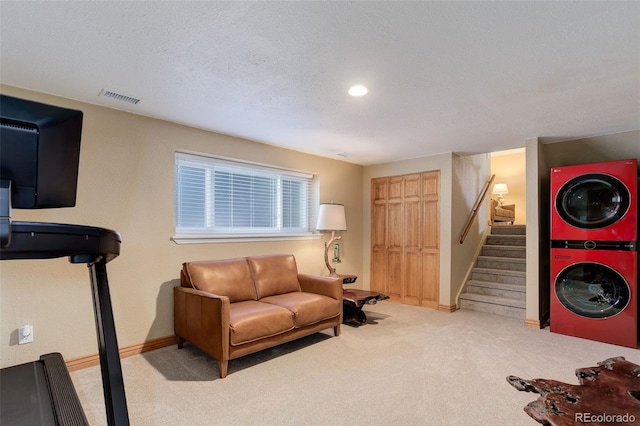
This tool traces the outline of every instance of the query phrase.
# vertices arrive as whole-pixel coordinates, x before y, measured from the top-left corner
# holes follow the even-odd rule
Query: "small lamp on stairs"
[[[497,199],[498,203],[498,208],[502,208],[502,205],[504,200],[503,195],[508,194],[508,188],[506,184],[504,183],[496,183],[493,188],[492,194],[497,195],[498,195]]]

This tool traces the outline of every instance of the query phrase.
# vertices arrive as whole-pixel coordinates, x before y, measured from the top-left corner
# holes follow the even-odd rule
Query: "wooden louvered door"
[[[421,305],[438,309],[439,301],[439,285],[440,281],[439,268],[440,255],[439,246],[440,231],[439,209],[439,200],[440,176],[439,172],[431,172],[421,174],[421,268]]]
[[[420,305],[421,275],[421,227],[420,174],[408,175],[404,177],[403,224],[402,228],[403,250],[402,303],[414,305]]]
[[[389,187],[388,196],[386,201],[387,217],[387,243],[386,247],[387,251],[387,282],[388,296],[393,299],[400,299],[402,296],[402,287],[401,283],[402,275],[402,256],[403,252],[402,237],[402,178],[394,177],[389,179],[388,185]]]
[[[388,266],[387,237],[387,205],[388,179],[376,179],[372,181],[371,194],[372,201],[371,210],[371,243],[372,249],[370,262],[371,260],[370,289],[389,295],[389,291],[387,283]]]
[[[391,300],[409,304],[438,308],[439,269],[439,171],[407,175],[373,179],[371,212],[372,218],[371,289],[389,295]]]

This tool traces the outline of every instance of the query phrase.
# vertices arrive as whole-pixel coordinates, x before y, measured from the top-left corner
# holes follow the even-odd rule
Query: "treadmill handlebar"
[[[64,257],[68,256],[71,263],[85,263],[90,264],[98,261],[103,258],[108,262],[118,256],[120,252],[121,237],[118,232],[103,228],[80,225],[34,222],[12,222],[10,242],[8,246],[0,248],[0,260],[31,259],[46,259]]]

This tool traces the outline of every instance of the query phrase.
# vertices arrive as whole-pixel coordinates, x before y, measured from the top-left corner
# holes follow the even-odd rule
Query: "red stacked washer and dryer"
[[[638,229],[638,171],[636,159],[551,168],[551,283],[550,328],[552,332],[635,348],[638,342],[638,262],[637,251]]]

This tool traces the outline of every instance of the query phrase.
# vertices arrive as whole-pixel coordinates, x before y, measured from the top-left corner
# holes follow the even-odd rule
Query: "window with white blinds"
[[[311,209],[314,175],[284,169],[232,160],[177,152],[175,164],[175,203],[176,235],[199,235],[205,238],[234,238],[284,236],[299,237],[311,234]]]

